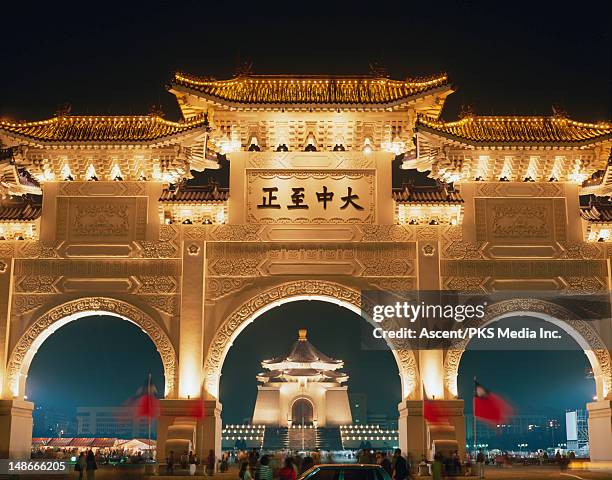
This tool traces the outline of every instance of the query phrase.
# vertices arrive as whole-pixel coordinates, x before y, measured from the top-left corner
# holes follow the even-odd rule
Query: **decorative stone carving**
[[[554,182],[546,183],[536,182],[538,183],[532,183],[493,182],[477,183],[475,196],[488,197],[563,197],[565,194],[565,189],[563,184]]]
[[[57,238],[62,239],[97,242],[101,239],[112,240],[124,240],[145,239],[147,216],[147,197],[57,197]]]
[[[316,280],[301,280],[280,285],[259,293],[236,309],[218,328],[209,346],[204,366],[206,391],[214,397],[218,397],[218,385],[224,358],[234,338],[241,329],[244,323],[248,321],[264,307],[291,297],[309,295],[326,297],[345,302],[359,308],[361,307],[361,296],[358,291],[336,283]],[[413,352],[409,350],[394,350],[395,354],[403,380],[404,394],[408,395],[416,385],[417,381],[416,363]]]
[[[253,284],[255,278],[237,278],[233,277],[227,278],[223,278],[207,277],[206,298],[210,300],[217,300],[231,293],[237,292],[245,287]]]
[[[30,325],[17,342],[10,355],[7,366],[7,380],[12,392],[17,392],[20,374],[27,374],[28,365],[24,364],[26,356],[39,336],[54,323],[67,317],[81,313],[96,312],[106,312],[116,314],[137,324],[151,339],[155,345],[161,357],[164,368],[166,386],[165,387],[166,397],[173,397],[175,390],[177,359],[176,352],[165,330],[149,316],[139,309],[123,301],[102,297],[91,297],[70,301],[52,308],[40,316]]]
[[[179,258],[179,247],[174,241],[142,241],[138,243],[141,249],[143,258]]]
[[[190,244],[187,249],[189,255],[197,255],[200,249],[200,248],[198,245],[194,244]]]
[[[60,182],[60,195],[69,196],[87,196],[91,195],[122,196],[146,196],[146,184],[142,182],[124,181],[119,182],[109,181],[101,182]]]
[[[168,295],[156,294],[154,295],[140,295],[138,298],[146,302],[154,308],[162,313],[166,314],[170,316],[175,316],[179,314],[180,306],[179,295]]]
[[[29,276],[18,277],[15,283],[15,291],[22,293],[57,293],[58,291],[55,285],[59,278],[51,275],[27,275]]]
[[[414,241],[416,237],[414,229],[401,225],[375,225],[377,224],[369,225],[365,224],[357,226],[363,233],[362,241],[367,242],[387,241],[402,242],[409,242]]]
[[[482,319],[468,321],[461,325],[462,328],[475,327],[482,327],[496,320],[501,316],[514,313],[525,312],[538,313],[562,321],[574,331],[573,338],[579,337],[589,346],[597,359],[606,392],[612,392],[612,367],[610,353],[597,332],[587,321],[572,319],[573,315],[566,309],[556,304],[536,299],[514,299],[496,303],[488,306],[485,315]],[[457,395],[457,379],[460,360],[469,343],[469,339],[454,342],[453,347],[446,351],[444,363],[444,376],[445,388],[454,395]]]
[[[46,295],[41,295],[27,294],[25,295],[15,294],[13,298],[13,312],[18,315],[21,315],[37,308],[41,306],[49,300],[49,297]]]
[[[564,241],[566,237],[565,203],[563,199],[549,198],[542,199],[538,198],[475,198],[475,205],[476,233],[478,241],[486,241],[504,243],[528,242],[543,243],[549,243],[555,240]]]
[[[428,256],[433,256],[435,255],[436,249],[434,245],[429,243],[425,245],[421,248],[423,255]]]
[[[150,276],[142,275],[137,278],[140,284],[138,288],[138,293],[156,294],[171,293],[175,293],[178,288],[178,282],[174,277],[166,275],[162,275]]]

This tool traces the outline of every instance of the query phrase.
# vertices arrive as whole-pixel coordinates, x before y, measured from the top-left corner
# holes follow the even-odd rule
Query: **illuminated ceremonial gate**
[[[158,424],[158,458],[165,458],[166,446],[186,441],[201,455],[221,448],[219,378],[226,354],[244,327],[265,311],[284,302],[310,298],[333,301],[359,313],[362,290],[449,290],[486,292],[537,290],[592,293],[608,291],[612,218],[610,153],[612,125],[580,123],[565,117],[482,117],[470,115],[451,123],[439,119],[446,96],[453,92],[445,75],[424,79],[393,80],[380,76],[342,77],[258,76],[245,72],[229,80],[210,80],[176,74],[171,86],[185,119],[175,123],[154,115],[125,117],[60,115],[48,120],[28,123],[0,122],[0,189],[4,195],[0,208],[0,335],[2,398],[0,402],[0,457],[26,457],[30,452],[33,404],[23,398],[28,366],[40,343],[60,325],[85,313],[106,312],[136,323],[151,337],[161,355],[166,377],[166,394]],[[429,351],[394,350],[402,383],[402,401],[399,406],[400,447],[417,459],[437,439],[431,431],[425,448],[422,389],[450,412],[448,431],[463,454],[465,443],[463,400],[457,398],[456,377],[462,349]],[[610,323],[571,324],[596,373],[597,399],[589,404],[592,460],[612,460],[611,372],[610,354],[601,338],[610,334]],[[431,182],[392,184],[402,170],[430,172]],[[229,167],[229,184],[193,182],[192,173],[201,176]],[[559,318],[563,312],[525,300],[516,310]],[[205,417],[186,421],[203,397]],[[514,313],[493,304],[491,316]]]

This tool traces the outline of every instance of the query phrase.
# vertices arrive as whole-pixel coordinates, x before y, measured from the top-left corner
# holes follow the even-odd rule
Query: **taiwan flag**
[[[136,399],[134,403],[135,409],[135,415],[138,417],[155,418],[159,416],[159,401],[157,397],[157,390],[155,386],[151,381],[151,375],[149,375],[148,381],[139,391]]]
[[[444,422],[448,420],[448,413],[442,408],[434,401],[430,400],[423,387],[423,397],[424,401],[423,406],[423,415],[425,419],[428,423],[437,423]]]
[[[475,380],[474,401],[474,416],[479,419],[492,425],[498,425],[506,422],[513,412],[512,408],[505,400],[489,391]]]

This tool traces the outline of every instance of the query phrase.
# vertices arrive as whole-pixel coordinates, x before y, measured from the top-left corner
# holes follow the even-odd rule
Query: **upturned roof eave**
[[[303,110],[312,108],[324,110],[364,110],[381,111],[396,108],[414,103],[422,98],[444,92],[447,92],[445,96],[454,92],[454,89],[450,83],[446,83],[390,102],[346,103],[347,102],[329,103],[303,102],[271,103],[257,102],[252,103],[232,101],[216,96],[204,93],[197,89],[188,87],[178,83],[172,82],[169,91],[175,95],[180,94],[185,94],[195,96],[204,100],[216,106],[224,107],[236,110],[273,110],[277,109],[294,110]]]

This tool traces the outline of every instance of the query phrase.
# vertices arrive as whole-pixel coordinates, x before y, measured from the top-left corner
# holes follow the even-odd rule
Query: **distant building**
[[[566,437],[567,449],[575,452],[578,456],[588,455],[589,448],[588,433],[588,415],[586,410],[582,409],[580,410],[570,411],[566,412]]]
[[[149,432],[148,420],[145,418],[138,418],[134,416],[134,409],[127,407],[77,407],[77,435],[87,437],[113,437],[130,439],[137,438],[148,438]],[[156,430],[156,424],[153,419],[151,422],[151,435],[154,439]]]
[[[257,425],[282,426],[317,426],[321,427],[345,425],[352,423],[351,411],[346,383],[348,376],[340,370],[343,366],[343,361],[332,358],[317,350],[307,339],[307,331],[303,328],[287,356],[263,361],[262,366],[267,370],[256,377],[260,383],[252,422]]]
[[[387,414],[375,413],[370,412],[367,416],[367,423],[371,425],[377,425],[382,429],[397,430],[397,418],[390,418]]]
[[[487,444],[489,448],[496,448],[512,450],[516,450],[519,443],[527,443],[530,450],[556,446],[558,442],[563,441],[564,432],[559,420],[543,414],[512,415],[507,422],[499,425],[493,425],[477,420],[476,425],[476,444]],[[474,415],[465,414],[466,426],[466,444],[471,447],[474,442]]]
[[[33,435],[39,437],[53,437],[70,436],[74,435],[77,429],[76,421],[74,417],[65,413],[52,408],[45,407],[44,405],[37,405],[33,412]]]
[[[365,424],[368,422],[367,409],[367,396],[362,393],[349,393],[349,399],[352,417],[354,424]]]

